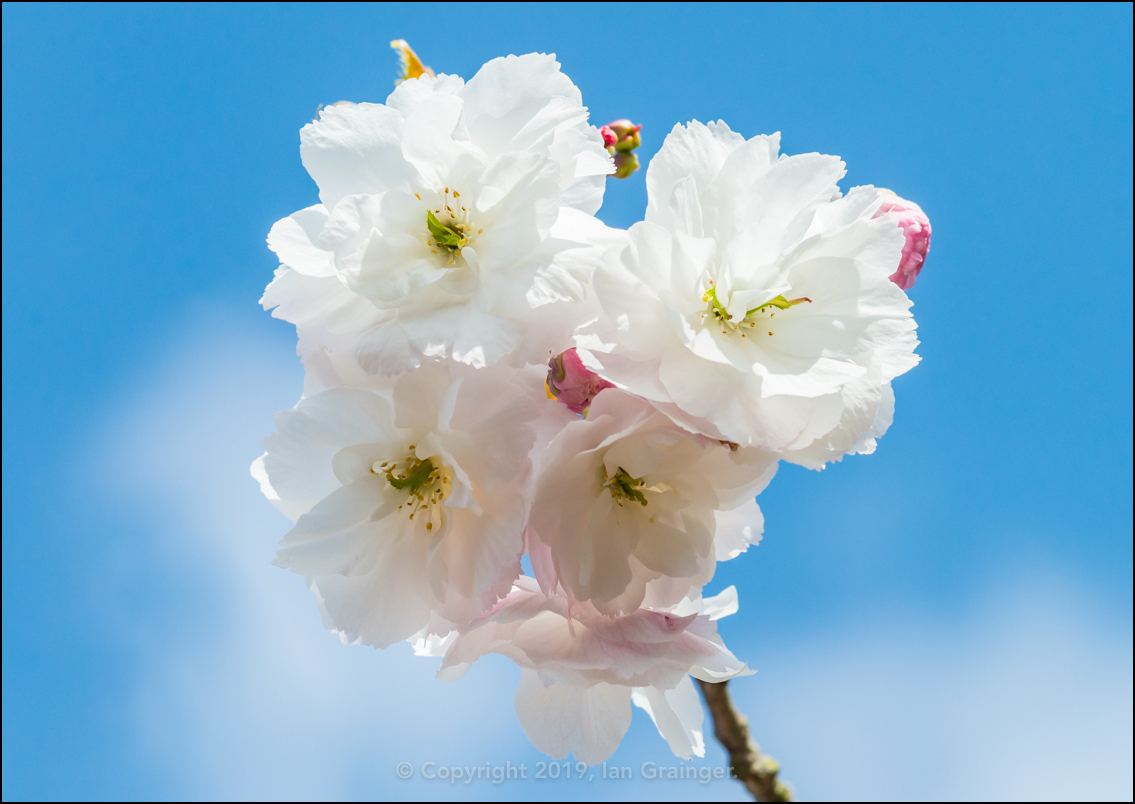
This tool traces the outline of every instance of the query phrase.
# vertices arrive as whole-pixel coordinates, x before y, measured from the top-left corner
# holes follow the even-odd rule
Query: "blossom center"
[[[603,474],[604,486],[609,489],[614,500],[619,506],[623,506],[625,501],[633,501],[645,506],[649,504],[643,491],[647,488],[642,478],[633,478],[620,466],[613,477],[608,475],[606,467],[603,467]]]
[[[708,316],[711,323],[720,327],[722,334],[739,333],[742,338],[747,338],[745,328],[755,328],[763,316],[767,315],[769,319],[775,317],[777,311],[787,310],[797,305],[811,302],[811,298],[803,297],[789,300],[784,295],[779,295],[768,301],[746,311],[744,316],[738,318],[730,313],[717,297],[717,288],[711,279],[708,290],[703,294],[702,301],[707,304],[705,311],[701,313],[701,319],[704,323]]]
[[[442,523],[441,505],[452,491],[452,484],[448,474],[442,467],[435,465],[432,458],[420,459],[413,452],[415,447],[410,445],[410,453],[403,460],[376,462],[371,469],[372,473],[384,475],[392,487],[407,494],[406,499],[398,509],[409,508],[409,519],[424,515],[427,531]]]
[[[469,209],[459,201],[461,193],[446,187],[436,209],[426,209],[426,224],[428,232],[426,243],[433,254],[448,258],[446,265],[454,265],[461,250],[472,243],[476,235],[483,233],[470,218]],[[422,196],[416,194],[420,201]]]

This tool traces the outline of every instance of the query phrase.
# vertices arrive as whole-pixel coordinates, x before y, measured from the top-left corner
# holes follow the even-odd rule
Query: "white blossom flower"
[[[632,612],[644,604],[648,582],[665,579],[668,595],[651,601],[651,605],[672,605],[711,579],[716,562],[736,555],[759,535],[762,522],[754,497],[770,480],[776,469],[775,455],[720,442],[684,430],[643,400],[616,389],[607,389],[596,395],[586,419],[571,422],[555,437],[542,457],[529,526],[540,542],[548,547],[557,579],[575,600],[590,601],[598,610],[610,615]]]
[[[282,541],[276,564],[309,577],[330,625],[348,640],[382,647],[415,634],[437,616],[454,623],[466,622],[505,594],[519,571],[527,504],[523,491],[528,476],[538,400],[532,391],[543,374],[537,366],[525,372],[502,366],[478,370],[448,362],[428,365],[399,377],[387,394],[360,388],[331,388],[305,398],[294,409],[277,415],[277,433],[265,439],[266,455],[252,467],[267,495],[297,523]]]
[[[457,631],[457,635],[428,647],[419,643],[419,653],[445,656],[437,676],[446,682],[462,677],[473,661],[491,652],[507,656],[523,669],[515,702],[518,717],[527,736],[538,749],[560,760],[572,751],[579,760],[592,765],[610,758],[629,726],[632,702],[647,711],[675,754],[684,758],[704,755],[701,702],[689,676],[715,682],[752,672],[723,645],[713,621],[736,611],[736,591],[732,586],[714,598],[703,600],[697,595],[669,611],[640,609],[622,617],[607,617],[586,602],[571,603],[561,590],[546,595],[532,577],[520,576],[509,595],[481,617]]]
[[[899,264],[905,240],[902,229],[888,217],[874,218],[883,198],[873,187],[856,188],[841,198],[837,185],[845,170],[839,158],[817,154],[778,157],[779,134],[745,140],[722,123],[704,125],[676,126],[649,167],[647,219],[631,227],[628,246],[612,250],[593,282],[609,323],[577,339],[587,366],[625,389],[649,399],[679,422],[713,437],[784,453],[787,459],[820,464],[847,451],[870,451],[873,437],[889,423],[889,381],[917,364],[915,326],[905,294],[888,279]]]
[[[534,54],[491,60],[467,83],[455,76],[424,76],[401,83],[385,103],[330,106],[301,131],[301,157],[319,188],[321,202],[276,223],[267,240],[283,264],[261,302],[298,327],[304,357],[323,347],[357,352],[359,363],[370,373],[396,374],[419,365],[424,357],[450,357],[476,367],[493,364],[523,345],[536,355],[560,345],[541,342],[544,324],[564,315],[536,309],[582,297],[594,260],[588,250],[617,236],[592,217],[602,201],[605,177],[614,169],[597,130],[589,125],[579,91],[561,71],[553,56]]]

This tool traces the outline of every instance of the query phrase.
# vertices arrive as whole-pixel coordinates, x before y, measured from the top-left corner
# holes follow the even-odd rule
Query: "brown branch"
[[[771,757],[761,755],[758,744],[750,738],[746,718],[734,708],[727,689],[727,681],[712,683],[698,680],[714,723],[715,736],[728,753],[733,776],[744,784],[757,802],[780,802],[793,800],[791,790],[777,778],[779,770],[778,763]]]

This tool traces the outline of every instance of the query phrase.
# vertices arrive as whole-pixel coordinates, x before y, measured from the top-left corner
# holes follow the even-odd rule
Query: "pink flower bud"
[[[585,368],[574,347],[549,360],[549,370],[546,381],[548,392],[574,412],[580,415],[584,414],[594,398],[599,392],[614,385]]]
[[[889,279],[904,290],[911,289],[924,263],[930,247],[931,235],[931,226],[928,218],[918,205],[896,195],[891,191],[880,188],[887,196],[874,217],[889,216],[903,229],[905,241],[898,269]]]
[[[609,129],[615,136],[615,141],[612,146],[616,151],[621,152],[633,150],[641,145],[641,137],[640,132],[642,125],[636,125],[625,119],[610,122],[605,128]]]
[[[599,128],[599,131],[603,139],[603,146],[609,149],[613,147],[617,140],[617,136],[611,128],[610,126],[605,125]]]

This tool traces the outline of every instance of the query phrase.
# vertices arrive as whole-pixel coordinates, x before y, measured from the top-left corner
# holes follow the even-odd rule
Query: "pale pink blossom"
[[[764,523],[754,498],[769,482],[776,470],[777,455],[700,436],[682,429],[646,401],[617,389],[606,389],[596,397],[586,418],[571,422],[552,439],[541,460],[528,526],[548,549],[556,580],[578,601],[587,601],[609,616],[628,615],[643,606],[660,607],[674,605],[711,580],[717,561],[733,558],[759,538]],[[542,579],[530,539],[529,549],[537,576],[547,591],[555,587]],[[667,588],[650,597],[648,586],[662,582]]]
[[[667,611],[642,608],[620,617],[606,617],[587,602],[570,602],[561,587],[547,595],[533,578],[521,575],[506,598],[428,653],[445,653],[437,676],[446,682],[463,676],[473,661],[491,652],[513,659],[523,670],[516,698],[517,718],[536,747],[559,760],[570,752],[587,764],[600,763],[612,754],[629,726],[632,701],[647,711],[678,756],[703,755],[702,712],[690,676],[715,683],[752,672],[723,644],[714,621],[737,610],[736,593],[732,586],[715,598],[686,600]]]

